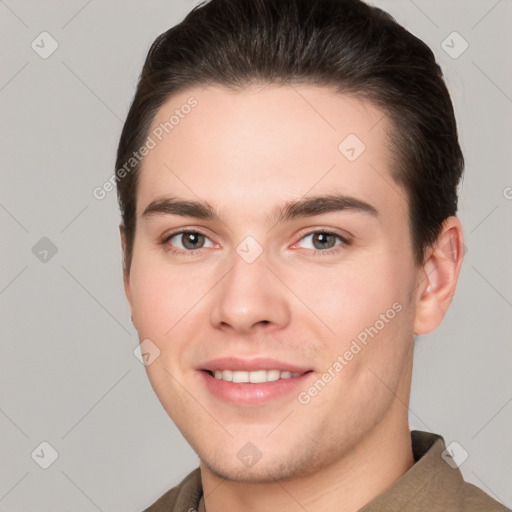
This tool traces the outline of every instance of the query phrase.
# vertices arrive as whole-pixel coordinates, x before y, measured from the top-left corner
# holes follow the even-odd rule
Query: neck
[[[309,475],[305,476],[267,483],[253,483],[228,481],[213,473],[202,463],[200,464],[204,499],[203,511],[210,512],[234,512],[240,510],[251,512],[269,512],[277,509],[283,512],[290,512],[298,510],[298,505],[309,512],[323,511],[335,508],[339,512],[356,512],[401,477],[414,464],[409,427],[406,416],[399,429],[395,420],[388,425],[383,421],[370,432],[365,437],[352,451],[340,460]]]

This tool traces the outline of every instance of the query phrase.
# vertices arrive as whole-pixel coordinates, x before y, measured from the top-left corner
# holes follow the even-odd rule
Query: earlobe
[[[416,308],[414,327],[415,334],[420,335],[430,333],[439,326],[451,303],[454,295],[464,255],[463,233],[461,224],[458,218],[452,216],[445,220],[436,242],[428,251],[420,273],[418,274]]]

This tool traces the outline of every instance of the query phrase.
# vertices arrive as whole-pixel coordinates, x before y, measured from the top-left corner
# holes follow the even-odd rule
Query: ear
[[[440,324],[452,301],[455,291],[464,256],[463,230],[460,221],[457,217],[451,216],[445,220],[435,244],[427,250],[424,262],[418,275],[416,302],[416,309],[414,325],[414,333],[418,335],[426,334],[435,330]]]
[[[127,298],[131,308],[132,303],[131,300],[130,277],[126,262],[126,239],[125,226],[121,223],[119,226],[121,240],[122,252],[123,281],[124,285],[125,294]]]

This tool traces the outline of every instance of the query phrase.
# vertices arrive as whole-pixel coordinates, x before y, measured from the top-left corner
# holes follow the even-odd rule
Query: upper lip
[[[271,358],[242,359],[234,357],[225,357],[208,361],[200,365],[197,369],[212,371],[221,370],[244,371],[269,370],[275,370],[304,373],[310,370],[310,368],[306,368],[275,359]]]

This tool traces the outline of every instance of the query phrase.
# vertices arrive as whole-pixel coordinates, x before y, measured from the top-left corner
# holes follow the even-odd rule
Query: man
[[[198,510],[210,512],[333,509],[341,512],[389,510],[502,511],[507,509],[474,486],[464,482],[455,461],[446,453],[442,436],[410,430],[407,417],[415,336],[430,333],[441,323],[454,294],[463,258],[463,232],[457,216],[457,186],[464,168],[451,101],[431,50],[382,11],[356,0],[213,0],[194,9],[183,22],[158,37],[150,49],[120,141],[116,163],[124,261],[124,286],[146,360],[148,377],[162,405],[198,455],[201,466],[147,509],[152,512]]]

